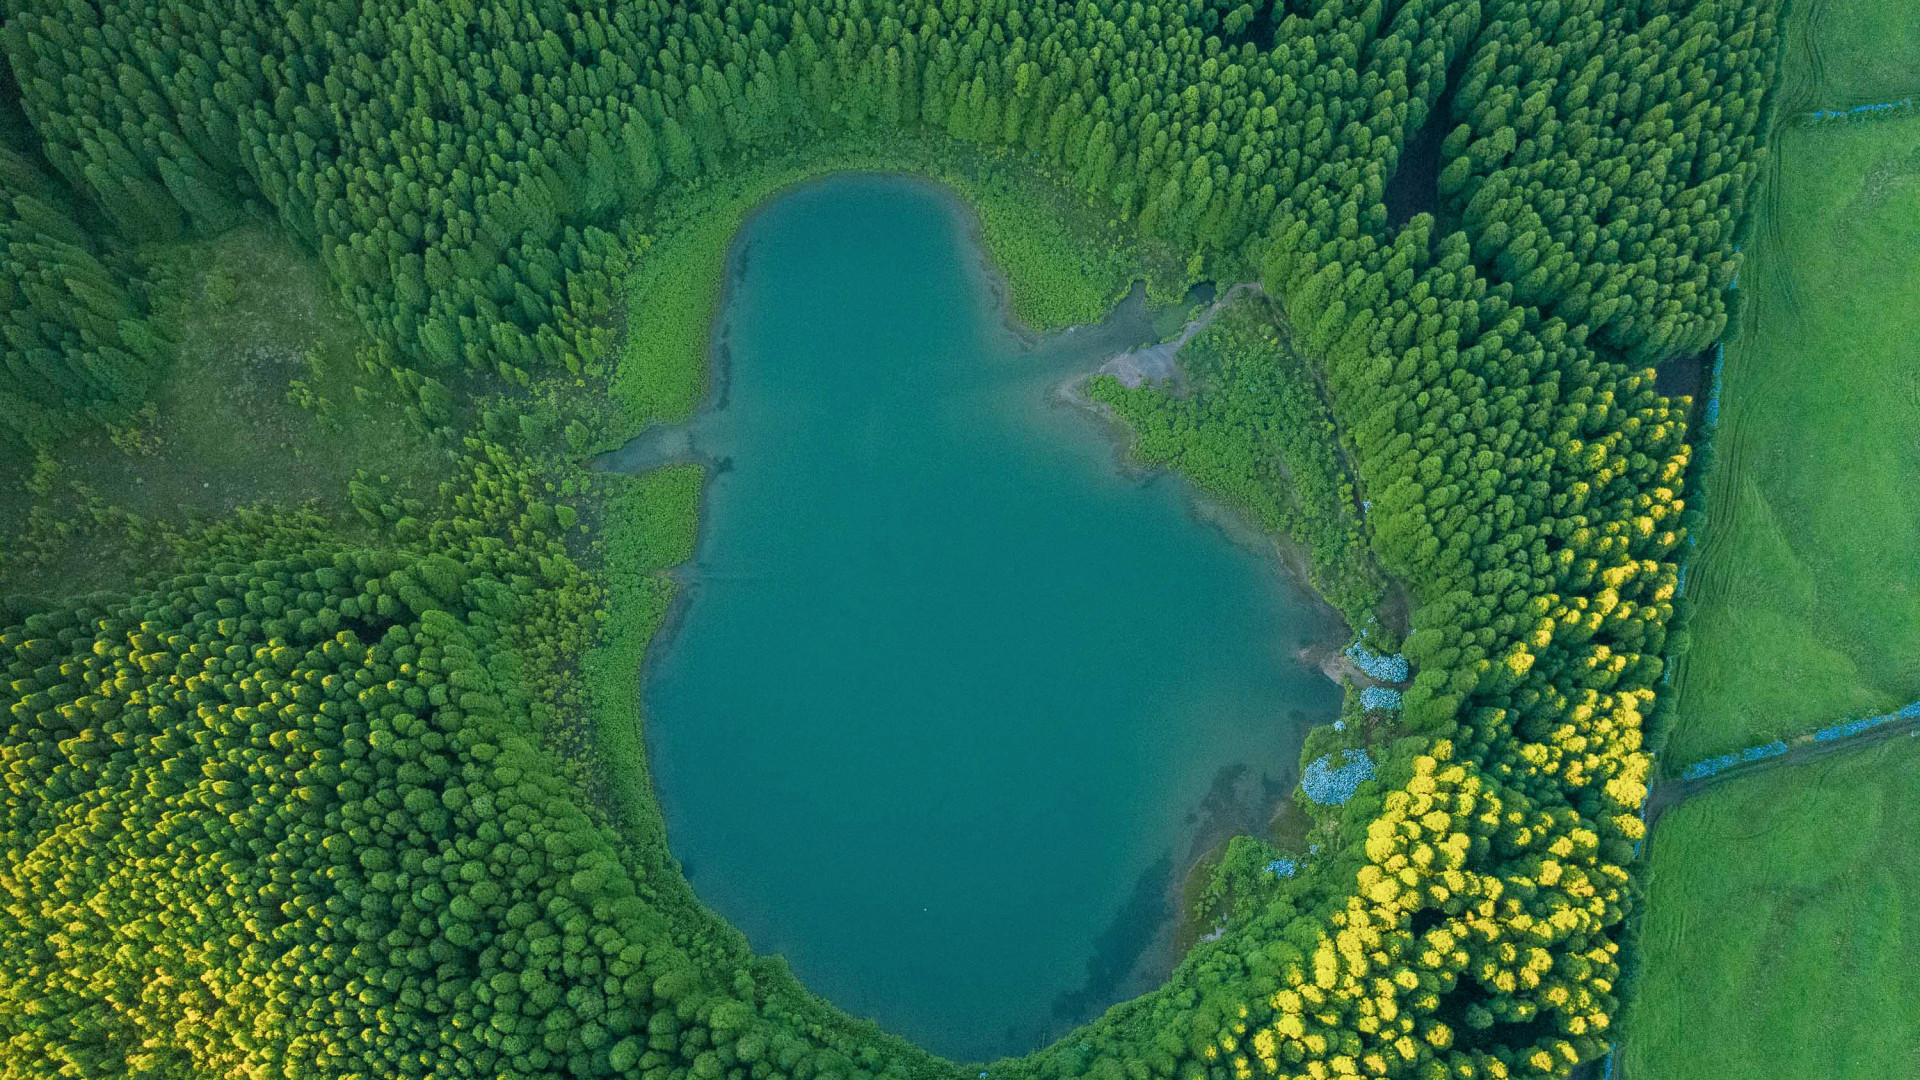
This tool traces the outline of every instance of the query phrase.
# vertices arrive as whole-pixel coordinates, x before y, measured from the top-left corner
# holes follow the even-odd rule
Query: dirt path
[[[1172,376],[1177,353],[1194,337],[1204,330],[1230,303],[1244,295],[1261,295],[1263,291],[1260,282],[1243,282],[1232,286],[1222,292],[1204,312],[1189,321],[1178,336],[1166,342],[1127,350],[1111,358],[1098,369],[1100,373],[1113,375],[1128,388],[1137,388],[1147,381],[1162,381]]]

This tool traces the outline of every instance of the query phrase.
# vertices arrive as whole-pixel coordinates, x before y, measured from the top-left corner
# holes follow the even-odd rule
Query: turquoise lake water
[[[1334,617],[1283,573],[1272,552],[1229,539],[1177,478],[1126,470],[1103,421],[1058,396],[1069,375],[1097,367],[1116,330],[1091,330],[1031,347],[1010,331],[964,212],[941,190],[904,178],[845,175],[780,195],[746,226],[731,258],[729,295],[717,329],[714,403],[683,435],[687,451],[713,466],[682,619],[655,647],[645,695],[651,762],[673,849],[699,896],[831,1002],[950,1057],[974,1061],[1028,1051],[1160,981],[1169,968],[1174,889],[1199,845],[1256,828],[1293,783],[1305,726],[1334,718],[1338,689],[1296,654],[1331,632]]]

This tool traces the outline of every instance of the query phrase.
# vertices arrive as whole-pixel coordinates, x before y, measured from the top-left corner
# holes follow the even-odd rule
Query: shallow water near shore
[[[1063,400],[1058,387],[1152,332],[1145,312],[1040,340],[1012,329],[962,207],[942,190],[908,178],[852,174],[798,187],[773,199],[741,232],[716,336],[714,400],[690,426],[652,431],[604,463],[617,469],[682,458],[713,464],[682,619],[654,648],[644,697],[651,765],[673,848],[699,897],[742,930],[759,953],[782,953],[807,987],[846,1010],[958,1060],[983,1060],[1033,1049],[1165,977],[1178,874],[1228,820],[1253,822],[1294,783],[1305,728],[1334,718],[1339,691],[1295,654],[1338,630],[1335,617],[1288,576],[1269,550],[1228,537],[1177,478],[1124,468],[1104,420]]]

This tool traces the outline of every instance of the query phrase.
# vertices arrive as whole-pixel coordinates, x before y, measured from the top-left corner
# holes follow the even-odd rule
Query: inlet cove
[[[961,205],[940,187],[903,177],[852,173],[780,193],[742,229],[731,255],[708,404],[690,424],[650,431],[609,464],[634,472],[677,458],[707,465],[700,535],[676,618],[651,651],[644,692],[648,752],[670,844],[700,899],[744,932],[756,952],[782,954],[806,987],[840,1007],[958,1061],[1028,1052],[1164,979],[1173,964],[1181,884],[1196,858],[1234,832],[1259,832],[1296,781],[1303,735],[1337,714],[1340,689],[1302,658],[1315,644],[1346,639],[1336,615],[1286,574],[1269,541],[1207,507],[1183,479],[1126,466],[1112,425],[1074,394],[1073,385],[1121,349],[1156,339],[1135,298],[1105,324],[1035,341],[1009,326],[1001,292]]]

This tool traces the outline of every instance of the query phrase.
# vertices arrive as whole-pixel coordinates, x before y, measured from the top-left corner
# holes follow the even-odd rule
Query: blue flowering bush
[[[1360,701],[1364,709],[1371,710],[1377,709],[1392,710],[1400,709],[1402,702],[1402,695],[1400,691],[1388,687],[1370,686],[1360,691]]]
[[[1701,439],[1709,438],[1716,427],[1720,408],[1720,396],[1725,354],[1725,342],[1715,345],[1714,360],[1710,375],[1708,396],[1703,410]]]
[[[1682,777],[1689,780],[1707,777],[1736,766],[1786,754],[1790,748],[1783,740],[1776,741],[1706,760],[1690,766],[1683,772]]]
[[[1888,722],[1895,718],[1889,714],[1884,716],[1868,717],[1837,723],[1817,730],[1812,737],[1817,741],[1830,741],[1855,735]]]
[[[1373,652],[1358,641],[1346,648],[1344,655],[1367,676],[1379,681],[1396,683],[1405,681],[1409,674],[1409,665],[1402,655],[1384,655]]]
[[[1341,805],[1349,801],[1362,783],[1373,778],[1375,774],[1372,759],[1365,749],[1348,749],[1340,752],[1341,764],[1334,765],[1335,755],[1330,753],[1316,759],[1307,766],[1301,785],[1307,797],[1317,804],[1325,806]]]
[[[1266,908],[1277,895],[1290,892],[1292,882],[1307,866],[1305,859],[1285,854],[1267,839],[1243,835],[1232,838],[1209,874],[1190,914],[1197,924],[1205,925],[1219,919],[1234,926]]]
[[[1806,117],[1807,122],[1817,123],[1868,118],[1881,118],[1913,109],[1916,103],[1913,97],[1900,100],[1856,106],[1848,109],[1818,109]]]
[[[1840,722],[1818,730],[1813,736],[1816,741],[1829,741],[1848,737],[1897,720],[1920,718],[1920,700],[1889,714]]]
[[[1785,754],[1790,748],[1782,739],[1702,761],[1687,768],[1682,774],[1683,779],[1699,779],[1714,775],[1732,767]],[[1920,719],[1920,700],[1891,713],[1877,716],[1842,721],[1817,730],[1812,735],[1813,741],[1826,742],[1858,735],[1880,726],[1900,720]]]

